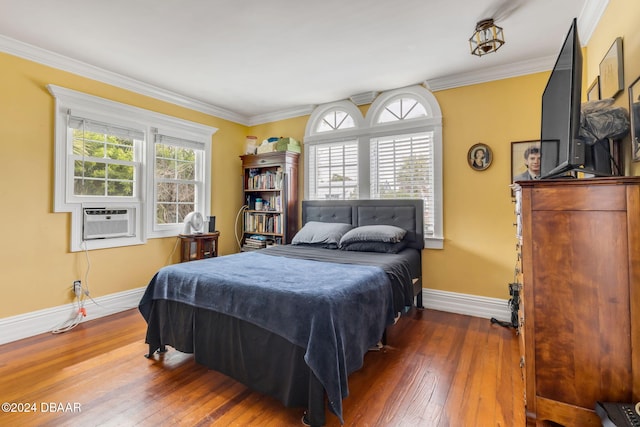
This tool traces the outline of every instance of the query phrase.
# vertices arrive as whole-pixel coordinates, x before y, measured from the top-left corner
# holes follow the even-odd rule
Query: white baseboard
[[[497,320],[511,322],[511,312],[509,307],[508,300],[445,291],[429,289],[423,289],[423,304],[425,308],[473,316],[487,319],[496,318]]]
[[[76,305],[71,303],[65,305],[0,319],[0,344],[6,343],[48,332],[56,328],[76,313],[78,309]],[[142,287],[135,289],[121,292],[91,299],[85,300],[85,308],[88,314],[84,321],[95,319],[137,307],[147,287]]]
[[[493,317],[503,321],[510,321],[511,316],[507,300],[443,291],[428,289],[423,289],[423,303],[425,308],[467,315],[489,319]],[[77,308],[73,303],[1,319],[0,320],[0,344],[6,343],[48,332],[65,321],[76,312]],[[88,313],[84,321],[95,319],[137,307],[147,287],[143,287],[95,298],[95,303],[88,299],[84,305]]]

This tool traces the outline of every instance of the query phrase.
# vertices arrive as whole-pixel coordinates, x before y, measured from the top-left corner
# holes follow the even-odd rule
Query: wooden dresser
[[[543,426],[549,421],[566,426],[601,426],[601,421],[594,411],[596,401],[633,402],[640,400],[640,177],[616,177],[611,178],[531,181],[519,182],[517,199],[522,235],[522,320],[527,426]]]

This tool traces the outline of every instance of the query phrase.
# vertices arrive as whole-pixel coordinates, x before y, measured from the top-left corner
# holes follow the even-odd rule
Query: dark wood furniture
[[[523,317],[526,418],[528,426],[543,426],[548,421],[567,426],[601,426],[600,420],[594,411],[596,401],[633,402],[640,400],[640,177],[616,177],[592,179],[520,181],[522,236]]]
[[[179,234],[181,249],[181,262],[185,262],[190,261],[214,257],[218,257],[218,244],[219,232],[215,232],[189,235]]]
[[[254,235],[260,235],[276,244],[290,243],[298,228],[298,163],[299,153],[286,151],[240,156],[242,160],[244,202],[247,207],[244,214],[244,224],[241,245],[243,250],[253,249],[246,243],[246,237]],[[256,199],[261,199],[261,206],[256,206]]]

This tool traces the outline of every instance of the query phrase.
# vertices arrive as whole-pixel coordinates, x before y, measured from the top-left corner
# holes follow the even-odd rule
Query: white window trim
[[[152,164],[154,160],[152,133],[153,129],[161,129],[169,135],[203,143],[205,152],[202,214],[207,217],[210,213],[211,173],[211,138],[218,128],[211,127],[98,97],[54,85],[47,85],[48,90],[55,98],[54,144],[55,148],[54,169],[54,212],[71,212],[71,231],[70,248],[72,252],[88,250],[144,244],[148,238],[156,238],[174,236],[181,232],[182,224],[176,224],[165,227],[161,230],[153,230],[153,174]],[[70,110],[74,115],[126,126],[143,131],[145,135],[145,140],[141,158],[141,172],[137,180],[136,197],[110,200],[83,201],[67,195],[68,164],[67,157],[67,115]],[[82,207],[104,207],[112,207],[135,208],[135,236],[127,237],[82,241]]]
[[[355,104],[345,100],[321,105],[313,111],[307,123],[304,142],[305,153],[308,146],[316,144],[354,140],[358,141],[359,169],[359,182],[360,198],[368,198],[370,185],[369,166],[370,139],[399,134],[433,132],[434,152],[434,235],[430,237],[425,236],[425,248],[442,249],[444,240],[443,230],[442,173],[442,113],[435,96],[427,89],[419,85],[387,91],[381,94],[373,101],[364,118]],[[402,97],[412,97],[420,101],[426,109],[428,117],[408,119],[396,122],[376,123],[379,115],[388,103]],[[354,128],[329,132],[316,132],[318,122],[329,112],[336,109],[344,110],[351,114],[356,124]],[[305,194],[309,194],[309,156],[305,154],[304,180],[304,188]]]
[[[305,132],[305,143],[313,143],[322,142],[327,140],[334,141],[340,140],[355,139],[361,134],[364,121],[362,114],[355,104],[348,101],[339,101],[320,106],[315,109],[307,124]],[[354,127],[345,129],[339,129],[327,132],[316,132],[318,122],[322,120],[329,112],[339,110],[347,112],[354,120]]]
[[[197,178],[201,178],[204,183],[204,188],[198,188],[197,198],[203,198],[204,208],[204,212],[201,212],[205,218],[210,215],[210,202],[211,162],[206,160],[211,158],[211,134],[209,134],[206,140],[202,139],[202,134],[194,133],[191,129],[175,127],[171,128],[161,128],[151,130],[155,133],[189,141],[194,141],[203,143],[204,158],[202,162],[203,166],[203,176]],[[155,224],[155,200],[156,196],[155,179],[155,166],[150,164],[155,163],[155,141],[154,137],[150,137],[147,146],[147,155],[150,165],[148,175],[147,194],[151,196],[149,203],[146,204],[146,216],[149,220],[148,222],[147,231],[149,238],[167,237],[174,236],[183,231],[183,224],[177,224],[163,225]]]

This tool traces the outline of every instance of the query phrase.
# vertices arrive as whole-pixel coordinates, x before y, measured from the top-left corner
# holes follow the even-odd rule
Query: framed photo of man
[[[530,140],[528,141],[519,141],[511,143],[511,183],[527,180],[538,179],[540,174],[540,140]]]

